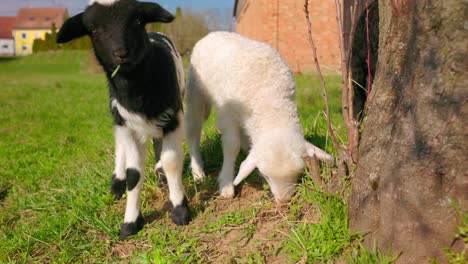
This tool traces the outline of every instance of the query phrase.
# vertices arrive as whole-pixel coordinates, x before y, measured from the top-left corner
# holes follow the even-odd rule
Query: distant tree
[[[62,45],[62,48],[66,50],[85,50],[90,49],[92,48],[92,44],[90,39],[88,36],[84,36],[84,37],[79,38]]]
[[[36,40],[33,42],[32,51],[33,49],[33,53],[37,53],[38,49],[38,44]]]
[[[147,31],[152,32],[163,32],[164,30],[165,25],[171,25],[158,22],[155,23],[151,23],[146,26]],[[177,7],[175,16],[175,20],[180,20],[182,16],[182,11],[180,7]]]
[[[153,29],[158,29],[156,30],[151,30],[161,32],[171,38],[180,53],[184,56],[188,55],[191,51],[196,42],[206,35],[209,31],[203,13],[197,13],[187,9],[183,11],[180,7],[177,7],[175,15],[175,20],[171,23],[162,25],[164,24],[157,23],[150,26],[150,30]]]
[[[154,23],[148,24],[146,28],[148,30],[146,31],[153,32],[162,32],[163,30],[164,25],[165,24],[157,22],[159,23]]]
[[[172,39],[176,44],[180,43],[184,43],[183,42],[185,38],[184,33],[185,33],[183,27],[186,26],[183,22],[182,9],[179,7],[177,7],[176,10],[175,18],[174,22],[168,25],[167,28],[167,33],[171,35]]]
[[[44,47],[43,40],[41,39],[35,39],[33,43],[33,53],[35,53],[43,51]]]
[[[232,16],[232,9],[226,8],[224,9],[213,9],[203,12],[203,15],[205,19],[205,23],[210,31],[233,31],[234,26],[233,21],[234,23]]]
[[[55,24],[56,23],[52,23],[50,33],[46,34],[44,39],[35,39],[33,43],[33,53],[42,52],[52,50],[86,50],[92,48],[92,44],[90,38],[86,36],[76,39],[65,44],[61,44],[59,45],[55,42],[57,34],[57,28]],[[65,20],[66,18],[69,16],[65,16]]]
[[[92,48],[92,44],[90,38],[88,37],[82,37],[81,40],[81,49],[90,49]]]
[[[47,33],[45,35],[44,45],[45,43],[45,51],[52,50],[53,50],[54,42],[55,44],[55,39],[52,39],[51,34]]]
[[[176,10],[175,19],[180,19],[182,16],[182,9],[179,7],[177,7]]]
[[[56,23],[52,23],[51,28],[51,32],[48,45],[49,45],[49,49],[55,50],[59,49],[59,47],[57,43],[55,41],[57,33],[57,28],[55,24]]]

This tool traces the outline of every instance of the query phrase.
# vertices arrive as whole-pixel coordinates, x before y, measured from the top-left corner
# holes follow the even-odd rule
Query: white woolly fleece
[[[299,157],[305,153],[304,146],[304,140],[295,102],[295,83],[293,75],[287,63],[283,60],[278,52],[269,45],[251,40],[234,33],[224,32],[213,32],[204,38],[195,45],[191,60],[191,64],[198,74],[204,92],[217,109],[226,109],[244,129],[252,143],[252,151],[258,151],[257,156],[262,156],[263,151],[271,152],[276,146],[279,152],[282,148],[293,149]]]
[[[267,44],[251,40],[235,33],[223,32],[214,32],[206,36],[195,45],[192,55],[187,98],[187,114],[194,109],[202,109],[192,106],[195,97],[206,97],[206,101],[215,106],[218,111],[218,124],[229,123],[233,130],[239,128],[242,142],[250,142],[250,160],[245,164],[254,164],[267,179],[278,202],[289,200],[299,172],[305,167],[302,158],[307,155],[307,144],[304,138],[295,102],[295,82],[294,77],[288,65],[276,50]],[[195,128],[191,120],[187,120],[188,124]],[[223,139],[223,150],[228,142]],[[196,165],[191,167],[200,167]]]

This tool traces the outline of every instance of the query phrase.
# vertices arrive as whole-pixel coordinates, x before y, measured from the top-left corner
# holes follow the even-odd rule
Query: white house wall
[[[0,39],[0,55],[15,55],[15,44],[13,39]]]

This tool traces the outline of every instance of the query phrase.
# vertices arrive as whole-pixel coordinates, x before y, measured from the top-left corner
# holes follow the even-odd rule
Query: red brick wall
[[[277,20],[276,1],[266,0],[246,0],[242,10],[237,19],[236,29],[240,34],[259,41],[266,42],[274,46],[276,45],[276,30]]]
[[[253,39],[268,43],[277,49],[287,61],[294,72],[311,72],[315,70],[312,58],[312,52],[308,41],[307,30],[303,8],[304,4],[304,0],[246,0],[242,10],[238,13],[236,30],[241,34]],[[320,63],[325,69],[329,68],[337,70],[340,62],[339,53],[338,32],[335,13],[335,6],[334,1],[328,0],[311,0],[309,4],[312,21],[312,27],[315,44],[317,48],[318,58]]]

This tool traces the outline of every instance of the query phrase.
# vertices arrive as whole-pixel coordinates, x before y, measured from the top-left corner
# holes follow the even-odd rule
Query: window
[[[21,34],[22,38],[23,39],[27,39],[27,33],[23,33]]]
[[[35,33],[35,38],[37,39],[41,37],[40,33],[38,32]]]
[[[9,47],[9,45],[8,44],[4,44],[2,47],[4,48],[2,49],[8,49]]]
[[[28,47],[24,45],[23,44],[22,49],[23,51],[27,51],[28,49]]]

